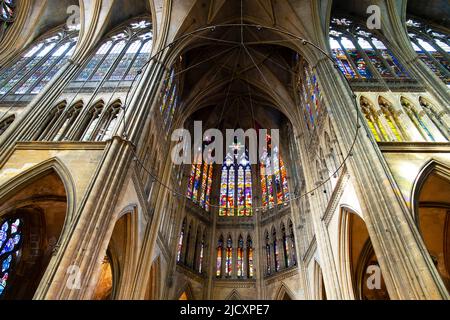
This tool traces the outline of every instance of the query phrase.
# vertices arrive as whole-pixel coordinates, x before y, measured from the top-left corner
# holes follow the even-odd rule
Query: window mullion
[[[385,68],[390,71],[390,72],[395,78],[399,78],[399,77],[396,73],[393,67],[391,67],[381,53],[381,52],[373,43],[371,38],[370,37],[364,38],[370,45],[371,45],[379,59],[381,60]],[[394,60],[393,63],[395,64]],[[400,67],[399,69],[401,70]],[[387,48],[386,49],[387,51]]]
[[[3,97],[5,97],[14,92],[24,84],[41,66],[50,58],[53,53],[57,51],[63,42],[63,40],[60,40],[59,42],[55,44],[54,48],[48,52],[45,56],[41,57],[41,58],[37,64],[30,70],[14,85],[5,93]]]
[[[60,61],[64,59],[69,51],[73,48],[75,44],[73,43],[71,43],[61,56],[51,64],[41,76],[36,80],[34,82],[27,91],[27,94],[30,94],[35,87],[41,82],[56,65],[59,64]]]
[[[450,72],[444,67],[442,65],[435,57],[426,50],[425,49],[417,40],[417,38],[413,38],[412,40],[422,51],[434,64],[442,73],[444,75],[450,76]]]
[[[348,53],[347,49],[342,45],[341,39],[336,39],[341,48],[345,54],[348,60],[356,75],[361,79],[363,78],[359,71],[359,70],[356,65],[352,58]]]
[[[357,40],[353,35],[349,34],[349,36],[354,45],[356,49],[364,60],[367,66],[367,67],[374,77],[375,78],[382,79],[382,77],[378,70],[374,67],[370,59],[363,48],[360,46]]]

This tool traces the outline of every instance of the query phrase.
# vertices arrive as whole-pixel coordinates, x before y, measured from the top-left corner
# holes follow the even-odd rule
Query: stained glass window
[[[346,18],[332,18],[330,28],[330,48],[340,70],[349,79],[369,79],[381,77],[387,79],[407,79],[409,76],[405,69],[384,42],[377,38],[362,25],[355,23],[350,19]]]
[[[201,241],[200,249],[199,264],[199,268],[198,268],[200,275],[203,271],[204,253],[205,247],[205,236],[204,234]]]
[[[301,103],[304,115],[305,121],[309,130],[313,130],[317,124],[318,118],[324,107],[324,103],[323,98],[318,81],[316,73],[311,68],[304,58],[298,56],[297,88],[298,95]]]
[[[282,237],[283,251],[285,263],[285,267],[288,268],[291,266],[290,255],[291,246],[290,245],[290,240],[287,234],[286,233],[286,229],[284,224],[283,223],[281,227]]]
[[[161,114],[165,123],[167,127],[170,127],[176,110],[178,105],[178,88],[176,78],[176,70],[180,68],[181,58],[176,65],[172,68],[170,72],[166,77],[163,82],[163,88],[160,97],[160,108]]]
[[[84,66],[75,79],[73,83],[92,83],[96,84],[102,81],[115,82],[119,82],[123,85],[127,86],[126,81],[131,82],[137,77],[138,73],[144,66],[149,58],[153,43],[152,26],[150,22],[146,20],[142,20],[139,22],[131,22],[125,28],[108,35],[104,41]]]
[[[186,236],[185,252],[184,255],[184,261],[186,264],[189,258],[190,245],[191,237],[192,226],[192,222],[191,222],[188,228],[188,230]]]
[[[37,94],[48,84],[65,63],[66,64],[74,51],[77,40],[78,31],[59,31],[43,37],[32,44],[21,56],[0,72],[0,95],[14,95]]]
[[[224,244],[223,237],[221,236],[218,242],[217,250],[216,269],[216,275],[217,277],[221,277],[222,275],[222,271],[223,253],[223,246]]]
[[[181,230],[180,235],[178,242],[177,251],[177,262],[181,262],[183,246],[184,237],[186,224],[186,219],[184,219]]]
[[[190,177],[188,183],[187,194],[186,192],[187,197],[197,204],[206,211],[209,212],[210,208],[210,197],[212,185],[213,171],[213,165],[209,165],[205,162],[202,164],[193,164],[192,167]]]
[[[406,23],[410,38],[414,49],[422,61],[446,84],[450,87],[450,61],[449,57],[450,49],[448,35],[425,23],[414,18],[410,18]]]
[[[296,251],[295,242],[295,238],[293,225],[292,221],[289,221],[289,234],[290,244],[290,248],[292,255],[292,264],[295,265],[297,264]]]
[[[278,243],[277,234],[275,229],[274,228],[272,232],[273,250],[274,256],[275,270],[277,273],[280,269],[279,258],[279,254]]]
[[[244,217],[253,215],[252,202],[252,175],[248,152],[247,150],[239,161],[234,155],[228,154],[223,165],[221,179],[220,202],[219,216],[233,216]]]
[[[22,241],[22,220],[12,218],[4,220],[0,228],[0,265],[1,269],[0,276],[0,298],[3,296],[8,285],[8,279],[10,278],[12,270],[17,262],[20,256],[21,247]]]
[[[238,278],[242,278],[244,275],[244,256],[243,258],[244,252],[244,241],[241,235],[239,238],[237,252],[237,276]]]
[[[247,241],[247,274],[248,278],[253,278],[254,276],[254,266],[253,249],[253,245],[252,240],[250,236],[248,236]]]
[[[268,209],[274,208],[277,205],[287,204],[290,199],[290,196],[288,184],[287,172],[284,161],[283,161],[277,146],[272,148],[272,142],[269,134],[267,137],[267,147],[264,152],[260,166],[262,193],[262,202],[264,207]]]
[[[266,274],[269,275],[270,275],[272,271],[271,260],[271,252],[270,243],[269,234],[266,230],[265,242],[265,246],[266,264]]]
[[[233,244],[231,236],[229,236],[227,240],[226,253],[226,275],[227,277],[231,277],[232,276],[233,266]]]

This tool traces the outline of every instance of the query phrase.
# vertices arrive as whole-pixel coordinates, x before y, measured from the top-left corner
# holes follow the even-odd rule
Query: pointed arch
[[[450,291],[450,197],[450,166],[441,162],[434,160],[430,160],[422,169],[419,173],[414,184],[412,191],[412,196],[413,212],[419,232],[426,247],[432,262],[432,267],[442,280],[448,291]]]
[[[340,206],[340,219],[338,232],[339,236],[338,258],[339,260],[339,273],[345,299],[378,300],[389,300],[389,296],[381,272],[375,252],[373,248],[368,230],[364,221],[356,211],[346,206]],[[381,287],[369,288],[368,282],[368,278],[372,272],[376,272],[379,277]]]
[[[321,266],[317,260],[314,260],[314,299],[317,300],[327,300],[326,289],[325,283]]]
[[[434,142],[435,140],[432,134],[424,121],[423,117],[423,113],[419,112],[417,106],[409,99],[404,96],[401,96],[400,99],[401,104],[405,112],[420,135],[424,141],[429,141]]]
[[[112,229],[103,261],[99,270],[99,276],[93,296],[105,299],[120,299],[126,296],[126,292],[130,290],[129,285],[132,281],[133,268],[136,255],[137,241],[137,215],[136,211],[129,211],[125,213],[120,212],[117,218],[111,226]],[[101,272],[106,260],[111,264],[111,273],[112,281],[107,283],[112,286],[106,290],[102,286],[103,281]],[[112,293],[107,296],[101,296],[99,292],[109,291]]]
[[[277,300],[295,300],[294,297],[296,296],[289,288],[283,281],[280,287],[275,295],[274,299]]]
[[[4,202],[4,199],[10,197],[21,188],[26,186],[36,181],[52,172],[55,172],[64,185],[67,198],[67,217],[65,227],[73,218],[76,205],[76,190],[74,181],[70,169],[57,157],[49,159],[30,168],[13,177],[7,181],[0,185],[0,202]]]
[[[147,287],[146,295],[145,296],[145,300],[159,300],[160,296],[161,280],[161,258],[159,255],[153,262],[150,269],[150,275]]]
[[[3,279],[8,278],[7,285],[0,295],[9,299],[30,299],[37,294],[41,283],[49,281],[56,270],[50,262],[55,257],[52,253],[64,240],[67,228],[73,212],[73,207],[68,205],[68,199],[74,204],[74,191],[70,196],[65,185],[69,185],[70,176],[62,164],[56,159],[52,159],[38,165],[14,177],[0,186],[0,223],[4,226],[5,221],[19,221],[21,229],[21,241],[16,243],[20,252],[20,259],[15,259],[14,252],[8,255],[6,251],[0,255],[0,262],[3,266],[1,273]],[[9,259],[12,269],[5,268],[4,259]]]
[[[175,296],[174,299],[177,300],[196,300],[190,283],[188,282],[186,282],[184,286],[182,286],[180,290],[177,291]]]
[[[225,298],[225,300],[230,301],[236,300],[238,301],[243,300],[241,296],[237,290],[236,289],[232,289],[234,290]]]

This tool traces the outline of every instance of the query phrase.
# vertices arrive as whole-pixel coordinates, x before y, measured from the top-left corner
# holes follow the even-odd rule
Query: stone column
[[[391,299],[447,299],[449,296],[429,255],[408,209],[402,200],[395,192],[394,188],[395,182],[376,143],[364,133],[360,131],[350,159],[347,164],[362,206],[364,216],[375,251],[379,260]],[[328,60],[318,63],[318,74],[325,93],[333,103],[329,106],[333,122],[339,142],[344,150],[350,150],[354,138],[355,124],[356,117],[363,121],[362,116],[358,113],[353,96],[344,80],[339,81],[341,75]]]

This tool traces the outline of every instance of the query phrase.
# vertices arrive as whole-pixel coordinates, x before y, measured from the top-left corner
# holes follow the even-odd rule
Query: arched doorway
[[[365,222],[359,215],[346,208],[341,208],[341,229],[340,248],[339,253],[340,259],[341,279],[344,285],[344,290],[349,298],[361,300],[390,300],[389,295],[369,235]]]
[[[145,297],[145,300],[159,300],[160,296],[160,268],[161,260],[159,256],[152,264],[150,271],[150,277],[148,281],[147,289]]]
[[[414,203],[415,203],[416,220],[427,249],[448,291],[450,291],[450,169],[438,165],[434,165],[428,168],[419,181]]]
[[[125,285],[123,277],[127,273],[126,269],[132,261],[131,248],[132,248],[131,243],[132,217],[132,213],[124,214],[116,223],[108,247],[107,251],[102,263],[100,275],[93,298],[95,300],[113,300],[119,298],[121,289]]]
[[[32,179],[24,182],[0,200],[0,266],[0,285],[1,289],[0,300],[17,300],[23,299],[28,300],[33,298],[47,269],[53,253],[57,246],[65,223],[67,208],[67,198],[66,191],[63,181],[53,169],[48,169],[35,174]]]
[[[327,300],[327,296],[326,291],[324,279],[322,269],[319,263],[315,262],[315,294],[316,300]]]

